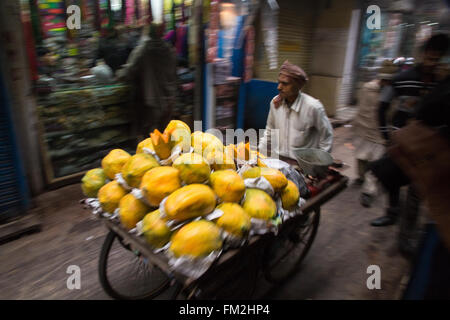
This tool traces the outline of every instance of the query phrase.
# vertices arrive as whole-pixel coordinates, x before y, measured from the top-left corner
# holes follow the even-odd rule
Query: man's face
[[[282,99],[291,100],[296,97],[297,97],[298,93],[301,88],[301,86],[299,82],[286,75],[280,74],[278,78],[278,86],[277,88]]]
[[[424,52],[423,59],[423,66],[425,70],[425,72],[430,73],[432,73],[438,65],[442,57],[442,53],[438,51],[430,50]]]

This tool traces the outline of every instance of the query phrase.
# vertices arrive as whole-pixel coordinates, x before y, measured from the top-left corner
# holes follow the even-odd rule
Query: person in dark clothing
[[[177,85],[176,62],[176,53],[173,47],[162,39],[162,25],[152,24],[150,28],[150,34],[142,39],[141,43],[134,49],[126,63],[117,73],[117,78],[127,82],[135,89],[134,96],[133,107],[136,114],[136,130],[141,139],[148,136],[154,129],[158,129],[162,131],[170,121],[176,101]]]
[[[450,299],[450,249],[450,202],[448,198],[450,191],[448,180],[450,169],[450,163],[446,162],[430,169],[442,179],[426,187],[427,203],[432,221],[426,226],[424,235],[417,258],[414,262],[412,274],[408,285],[402,298],[406,300],[429,299]],[[446,79],[439,84],[431,94],[425,97],[417,112],[417,120],[437,131],[448,143],[447,148],[450,144],[450,78],[448,74]],[[450,152],[441,148],[436,152]],[[418,184],[422,181],[412,181]]]
[[[450,141],[450,75],[446,75],[444,80],[436,87],[432,94],[426,97],[426,101],[420,106],[417,112],[417,119],[422,121],[426,124],[438,130],[446,139]]]
[[[442,57],[446,54],[449,45],[449,41],[447,36],[443,34],[438,34],[430,38],[426,43],[423,49],[422,62],[416,66],[395,76],[391,86],[385,87],[381,93],[379,111],[379,120],[381,133],[389,146],[390,141],[389,132],[392,129],[399,129],[406,125],[409,120],[416,118],[418,109],[423,97],[431,91],[437,85],[436,70]],[[404,186],[409,184],[409,179],[403,173],[399,167],[393,162],[387,153],[380,159],[370,164],[370,169],[388,191],[389,195],[389,205],[384,216],[379,217],[371,222],[371,226],[385,226],[395,224],[400,213],[399,202],[400,187]],[[417,215],[419,208],[419,200],[416,192],[412,186],[409,186],[406,213],[407,229],[412,229],[417,219]],[[387,127],[387,113],[394,98],[398,103],[392,119],[392,127]]]
[[[129,41],[129,39],[123,39],[120,35],[120,30],[117,28],[112,28],[107,31],[107,35],[99,40],[99,45],[95,59],[93,63],[92,67],[96,65],[97,60],[103,59],[107,65],[111,68],[114,73],[122,67],[126,63],[128,58],[130,54],[133,49],[132,42]]]
[[[389,131],[387,125],[387,119],[386,114],[390,107],[393,100],[398,98],[398,104],[393,117],[392,122],[394,129],[403,127],[409,119],[414,118],[421,98],[431,91],[436,85],[436,70],[442,57],[445,55],[448,47],[448,37],[443,34],[438,34],[429,39],[424,46],[422,62],[414,67],[397,75],[392,82],[392,86],[388,86],[383,89],[380,99],[379,116],[380,129],[382,130],[382,134],[385,139],[389,141]]]

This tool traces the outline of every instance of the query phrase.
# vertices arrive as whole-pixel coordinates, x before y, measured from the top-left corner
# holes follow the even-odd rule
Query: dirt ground
[[[322,207],[321,220],[317,236],[308,255],[292,280],[282,286],[272,287],[262,280],[258,281],[255,297],[269,299],[310,299],[314,300],[329,299],[396,299],[400,297],[409,273],[409,263],[398,252],[396,241],[398,226],[375,228],[369,225],[370,220],[382,214],[386,198],[382,196],[378,197],[371,208],[363,208],[359,202],[360,188],[352,183],[356,176],[351,127],[340,127],[335,130],[335,139],[332,153],[335,159],[341,159],[346,165],[342,172],[350,178],[350,183],[347,189]],[[98,278],[98,261],[101,247],[107,232],[101,221],[95,219],[90,212],[83,210],[79,202],[83,197],[79,184],[75,184],[42,194],[35,200],[42,209],[42,232],[25,235],[12,241],[0,245],[0,299],[110,299],[103,291]],[[369,276],[366,269],[371,265],[378,265],[381,271],[381,289],[368,290],[366,283]],[[71,265],[78,265],[81,271],[81,289],[69,290],[67,286],[68,273],[67,268]]]

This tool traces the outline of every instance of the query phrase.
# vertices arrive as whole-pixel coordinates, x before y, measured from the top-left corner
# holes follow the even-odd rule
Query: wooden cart
[[[266,280],[277,285],[290,278],[296,271],[308,252],[313,242],[319,226],[321,206],[345,189],[349,178],[341,176],[332,182],[317,195],[307,200],[302,210],[302,214],[288,220],[282,224],[277,235],[271,233],[260,236],[253,236],[246,245],[236,249],[231,249],[224,252],[203,275],[196,279],[192,279],[170,269],[167,257],[162,253],[155,254],[143,237],[139,237],[126,231],[117,221],[104,219],[105,224],[110,231],[103,245],[99,261],[99,271],[100,281],[105,291],[112,297],[116,299],[150,299],[158,297],[165,299],[251,299],[258,276],[262,272]]]

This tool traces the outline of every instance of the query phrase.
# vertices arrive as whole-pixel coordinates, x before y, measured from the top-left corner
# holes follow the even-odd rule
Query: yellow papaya
[[[232,144],[230,144],[225,147],[225,151],[224,151],[226,154],[231,156],[232,155],[235,160],[237,157],[237,152],[236,145]]]
[[[144,237],[149,244],[156,248],[161,248],[169,242],[171,237],[171,233],[170,228],[166,225],[166,221],[161,218],[159,209],[145,215],[142,222],[142,232]]]
[[[108,155],[103,158],[101,164],[104,171],[106,175],[110,180],[114,179],[116,174],[121,172],[122,168],[125,164],[131,157],[131,155],[125,151],[120,149],[114,149],[108,153]]]
[[[242,175],[243,179],[250,179],[257,178],[261,176],[261,168],[259,167],[251,167],[243,172]]]
[[[128,230],[130,230],[136,226],[136,223],[143,219],[146,213],[151,209],[147,206],[141,201],[136,198],[131,194],[127,194],[121,199],[119,204],[120,212],[120,221],[123,226]]]
[[[168,159],[171,155],[171,137],[169,132],[167,132],[161,133],[159,130],[155,129],[153,133],[150,134],[152,144],[156,153],[161,160]]]
[[[153,168],[145,173],[142,179],[140,187],[142,191],[144,196],[148,202],[151,206],[155,207],[159,206],[161,201],[166,197],[176,190],[181,188],[181,181],[179,175],[179,170],[173,167],[165,166],[161,166]]]
[[[251,151],[249,142],[245,144],[242,142],[236,146],[237,158],[237,159],[241,160],[246,161],[250,160]]]
[[[213,170],[217,171],[220,170],[225,170],[227,169],[236,170],[236,166],[234,161],[234,157],[228,155],[219,151],[214,151],[207,154],[207,161]]]
[[[197,131],[191,134],[191,144],[194,149],[194,152],[201,155],[207,159],[209,152],[219,151],[223,152],[224,146],[220,139],[213,135],[209,133],[204,133],[200,131]]]
[[[118,208],[120,200],[127,194],[126,190],[120,186],[118,182],[114,180],[101,187],[98,193],[98,199],[100,203],[103,210],[109,213],[113,213]]]
[[[190,127],[184,122],[180,120],[171,120],[167,126],[165,130],[171,131],[175,128],[185,129],[186,130],[190,131]]]
[[[243,172],[242,175],[243,179],[256,178],[262,176],[268,180],[275,192],[281,192],[287,185],[287,179],[284,174],[280,171],[276,169],[267,167],[261,167],[257,166],[249,169]]]
[[[82,183],[81,187],[83,192],[85,196],[92,198],[98,197],[97,196],[98,192],[100,188],[106,184],[106,174],[105,174],[103,169],[99,168],[95,168],[86,172],[82,179]]]
[[[199,131],[194,131],[191,135],[191,145],[193,148],[195,153],[202,155],[203,155],[203,132]]]
[[[135,188],[139,188],[143,175],[149,170],[160,165],[158,162],[152,155],[144,153],[140,153],[131,157],[123,167],[122,170],[122,175],[125,180],[129,186]]]
[[[171,219],[180,221],[206,215],[213,211],[216,205],[216,197],[212,189],[208,186],[201,184],[191,184],[175,191],[169,195],[165,203],[165,212],[168,218]]]
[[[220,170],[212,173],[210,177],[210,182],[212,187],[214,191],[220,199],[224,202],[239,202],[242,198],[245,192],[245,187],[244,180],[240,177],[238,173],[232,170]]]
[[[265,164],[263,160],[266,157],[260,157],[262,156],[258,155],[257,162],[257,166],[262,167],[267,167],[267,165]]]
[[[223,229],[229,233],[236,236],[241,237],[245,235],[249,232],[251,225],[251,218],[239,204],[235,203],[222,203],[216,208],[223,211],[223,215],[217,219],[216,224]]]
[[[151,150],[154,151],[154,146],[153,148],[152,140],[151,138],[147,138],[139,143],[136,150],[136,154],[140,153],[144,153],[143,148],[146,148]]]
[[[163,132],[169,132],[171,135],[171,147],[172,149],[177,146],[180,146],[184,152],[189,152],[191,145],[191,132],[190,128],[187,124],[182,121],[178,120],[171,120],[166,128]]]
[[[267,167],[267,166],[262,160],[266,158],[265,156],[258,152],[252,150],[250,153],[250,159],[256,159],[258,168],[259,167]]]
[[[174,234],[171,240],[171,244],[169,250],[173,253],[175,257],[188,256],[196,258],[206,256],[215,250],[221,249],[222,245],[222,240],[219,228],[212,222],[204,220],[199,220],[187,224]]]
[[[288,179],[288,183],[281,193],[282,207],[286,210],[291,210],[295,208],[298,203],[300,197],[300,193],[295,183]]]
[[[269,182],[272,186],[275,192],[281,192],[287,185],[287,179],[284,174],[280,171],[276,169],[267,167],[261,167],[261,175],[265,177]]]
[[[205,182],[209,179],[210,173],[210,167],[206,160],[200,155],[195,153],[187,153],[183,154],[175,160],[172,166],[179,170],[181,180],[187,184],[201,183]]]
[[[258,189],[253,189],[251,188],[246,190],[244,203],[242,205],[243,209],[252,217],[258,219],[269,220],[276,216],[277,210],[276,204],[274,201],[267,193],[263,191]]]

